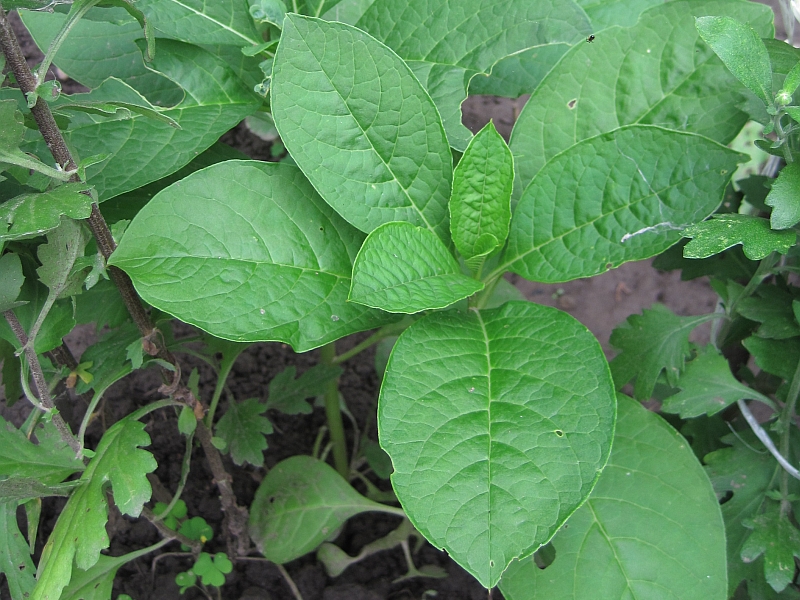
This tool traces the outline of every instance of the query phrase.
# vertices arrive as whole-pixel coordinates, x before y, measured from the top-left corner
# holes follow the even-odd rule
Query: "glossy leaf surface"
[[[239,46],[256,45],[262,42],[249,13],[249,3],[239,0],[138,0],[136,6],[145,13],[155,29],[172,38],[199,45],[204,44],[226,44]]]
[[[379,401],[379,437],[395,468],[391,483],[412,524],[434,545],[443,549],[486,587],[494,586],[511,559],[529,554],[546,542],[587,497],[607,459],[615,421],[615,397],[606,362],[595,338],[573,318],[558,310],[530,303],[509,302],[496,310],[434,313],[416,322],[399,337],[387,366]]]
[[[507,600],[582,600],[588,598],[619,600],[638,598],[696,600],[727,600],[727,590],[724,529],[717,499],[702,468],[686,441],[657,415],[644,409],[629,398],[620,395],[618,420],[611,457],[592,495],[551,541],[557,553],[554,562],[542,571],[529,559],[512,563],[499,586]]]
[[[771,105],[773,100],[772,85],[772,70],[768,52],[758,33],[748,26],[730,17],[714,16],[706,16],[696,19],[696,27],[704,41],[708,44],[737,78],[767,105]]]
[[[681,0],[657,5],[643,13],[637,24],[629,28],[612,28],[597,36],[593,43],[581,43],[573,47],[543,81],[527,103],[514,127],[510,144],[515,160],[517,174],[516,199],[541,168],[556,155],[584,139],[610,132],[629,124],[653,124],[677,130],[696,132],[726,144],[734,138],[748,119],[747,115],[737,108],[744,100],[744,89],[700,38],[695,28],[694,16],[724,14],[752,24],[764,38],[773,36],[772,11],[755,3],[724,0]]]
[[[380,510],[386,508],[358,494],[330,465],[309,456],[297,455],[283,461],[272,468],[259,486],[250,509],[249,532],[258,549],[267,559],[279,564],[283,564],[312,551],[342,526],[347,519],[362,512]]]
[[[684,248],[684,256],[688,258],[707,258],[736,245],[742,245],[745,256],[751,260],[760,260],[774,251],[785,255],[795,243],[796,233],[790,230],[772,230],[769,220],[748,215],[732,214],[719,214],[710,219],[687,228],[683,235],[692,239]]]
[[[324,199],[348,221],[363,231],[370,232],[380,225],[392,221],[405,221],[428,228],[445,240],[449,239],[447,207],[451,187],[452,159],[436,107],[406,64],[388,48],[362,31],[346,25],[290,15],[286,20],[274,63],[272,82],[272,108],[276,127],[292,157]]]
[[[375,0],[357,24],[391,48],[406,61],[429,92],[442,116],[450,145],[463,152],[472,135],[462,124],[460,106],[466,96],[466,90],[472,77],[480,73],[489,74],[494,64],[507,56],[533,47],[582,40],[591,30],[584,12],[571,0],[462,0],[456,3],[445,0]]]
[[[501,261],[510,270],[532,281],[559,282],[599,274],[626,262],[648,258],[663,251],[680,239],[682,230],[712,213],[721,202],[725,187],[742,155],[701,136],[673,131],[654,126],[634,125],[579,142],[554,158],[541,169],[521,197],[512,219],[508,246]]]
[[[487,254],[504,244],[508,234],[511,215],[510,204],[514,171],[512,154],[491,121],[471,140],[454,172],[453,190],[450,202],[450,227],[453,240],[460,254],[466,259]]]
[[[197,172],[158,193],[130,224],[110,262],[128,272],[145,301],[218,337],[238,341],[280,341],[291,344],[297,352],[308,350],[349,334],[391,322],[392,316],[347,302],[352,263],[364,237],[324,203],[298,169],[288,165],[250,161],[226,161]]]
[[[483,288],[483,283],[462,274],[459,265],[438,237],[431,232],[408,223],[396,222],[380,226],[367,237],[355,261],[349,301],[395,313],[416,313],[424,310],[443,308],[473,294]]]
[[[182,167],[215,142],[219,136],[258,108],[260,101],[233,73],[222,60],[197,47],[170,40],[158,40],[156,58],[151,65],[183,87],[186,92],[186,98],[176,107],[163,111],[164,115],[179,123],[181,130],[139,114],[125,121],[110,121],[98,116],[82,115],[80,122],[76,118],[72,127],[66,133],[67,140],[81,157],[99,154],[111,154],[111,159],[87,169],[88,182],[96,187],[100,202],[168,175]]]

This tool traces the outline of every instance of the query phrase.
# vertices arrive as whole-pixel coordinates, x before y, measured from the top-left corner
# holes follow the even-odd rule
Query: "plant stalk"
[[[327,421],[333,448],[334,462],[336,470],[345,480],[349,482],[349,463],[347,455],[347,449],[339,398],[338,379],[330,381],[327,385],[324,397]],[[326,364],[332,364],[336,356],[335,342],[331,342],[320,349],[322,362]]]
[[[80,443],[70,430],[69,427],[58,412],[52,398],[37,355],[34,348],[28,344],[28,338],[18,319],[11,309],[3,313],[6,320],[22,346],[27,362],[32,374],[37,391],[39,403],[52,416],[52,420],[62,439],[79,456],[82,449]]]

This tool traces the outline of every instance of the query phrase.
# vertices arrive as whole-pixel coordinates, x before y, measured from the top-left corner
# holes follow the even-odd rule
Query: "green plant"
[[[744,578],[751,598],[794,588],[794,485],[770,456],[754,453],[740,420],[718,416],[734,402],[765,444],[770,435],[748,415],[747,398],[779,408],[780,456],[789,458],[800,358],[794,289],[785,277],[794,267],[796,176],[790,163],[763,202],[748,193],[750,206],[772,212],[773,222],[724,205],[714,219],[737,165],[749,158],[727,147],[751,118],[778,133],[770,148],[792,162],[796,50],[774,40],[771,10],[743,0],[694,0],[617,2],[348,0],[177,3],[170,0],[77,0],[66,14],[22,11],[23,20],[53,63],[92,91],[68,96],[27,70],[0,7],[0,43],[14,77],[0,90],[1,214],[0,296],[3,378],[9,400],[23,394],[36,406],[25,426],[0,429],[0,475],[5,488],[0,513],[12,562],[0,564],[15,598],[62,598],[92,572],[109,585],[123,558],[103,557],[108,490],[122,513],[149,518],[167,540],[177,539],[193,552],[195,567],[179,576],[182,591],[197,581],[216,586],[252,545],[279,566],[316,549],[331,573],[349,562],[328,543],[349,517],[370,510],[408,518],[373,549],[402,545],[411,576],[439,574],[413,565],[408,539],[420,535],[446,552],[489,590],[498,585],[506,598],[729,597]],[[622,351],[609,366],[595,337],[566,313],[524,301],[503,276],[509,271],[535,281],[563,283],[666,252],[686,235],[686,258],[722,257],[699,267],[715,274],[725,312],[682,318],[659,306],[628,319],[611,340]],[[261,468],[272,426],[267,410],[307,414],[318,396],[328,418],[312,456],[293,456],[268,471],[249,509],[238,504],[220,453]],[[266,400],[230,398],[223,415],[217,414],[231,367],[249,342],[286,342],[298,353],[320,348],[320,364],[298,378],[293,367],[272,380]],[[353,426],[355,444],[348,448],[338,381],[343,362],[376,343],[387,358],[376,415],[381,451]],[[134,369],[160,368],[166,399],[149,404],[108,428],[95,448],[86,448],[85,431],[107,388]],[[199,552],[214,531],[199,532],[179,506],[196,438],[203,450],[220,494],[227,554]],[[154,462],[140,418],[158,409],[174,410],[186,448],[177,492],[149,511]],[[491,123],[473,137],[460,122],[460,104],[473,93],[532,94],[507,145]],[[275,129],[289,156],[280,164],[252,161],[216,142],[223,133],[246,117]],[[37,497],[70,495],[36,570],[13,516],[22,501],[34,523]],[[76,392],[92,396],[77,436],[57,413],[50,389],[70,376]],[[175,353],[193,353],[212,365],[218,376],[209,404],[201,404],[196,371],[184,383]],[[78,322],[111,327],[111,332],[75,361],[61,340]],[[675,421],[692,440],[692,448],[663,419],[617,391],[634,378],[634,397],[664,399],[663,411],[701,420]],[[763,371],[734,378],[720,351],[741,341]],[[732,472],[746,464],[749,485],[720,508],[708,474],[722,497]],[[716,321],[712,347],[696,350],[687,339],[696,324]],[[169,315],[202,331],[190,340],[172,338]],[[395,494],[381,494],[365,472],[389,473]],[[351,350],[337,354],[337,339],[376,329]],[[4,1],[5,8],[45,8],[44,0]],[[74,538],[81,510],[94,515]],[[777,531],[784,551],[776,558],[770,531]],[[767,546],[766,579],[757,557]],[[738,438],[720,436],[727,421]],[[755,531],[744,543],[740,524]]]

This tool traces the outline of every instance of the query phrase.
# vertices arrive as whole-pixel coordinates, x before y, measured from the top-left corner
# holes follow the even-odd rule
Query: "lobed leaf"
[[[556,156],[541,169],[522,195],[512,219],[508,245],[497,270],[506,268],[532,281],[559,282],[599,274],[626,262],[648,258],[662,252],[679,240],[684,228],[705,218],[719,206],[726,186],[742,155],[699,135],[678,132],[648,125],[631,125],[581,141]]]
[[[393,316],[347,302],[352,263],[364,236],[339,217],[317,194],[299,170],[289,165],[252,161],[228,161],[200,170],[159,192],[130,224],[109,262],[128,272],[145,301],[218,337],[238,341],[281,341],[292,345],[296,351],[306,351],[349,334],[393,322]]]
[[[611,361],[610,366],[617,390],[621,388],[632,379],[636,378],[634,397],[639,400],[645,400],[650,398],[659,375],[664,371],[670,385],[676,385],[690,352],[689,335],[695,327],[711,319],[713,315],[679,317],[664,305],[655,304],[649,309],[644,309],[641,315],[632,315],[622,324],[613,330],[610,339],[611,345],[619,349],[620,353]]]
[[[24,433],[0,417],[0,477],[9,478],[34,478],[46,484],[58,483],[73,473],[83,470],[83,463],[60,437],[54,430],[52,423],[41,424],[35,431],[39,444],[35,444],[26,437]],[[52,428],[52,434],[47,435]]]
[[[258,467],[262,466],[264,461],[263,452],[268,446],[265,436],[273,432],[272,423],[265,417],[261,416],[268,408],[254,397],[240,402],[231,401],[224,414],[215,427],[215,434],[226,442],[226,447],[235,464],[240,465],[246,462]]]
[[[751,260],[760,260],[775,251],[785,255],[796,242],[796,233],[792,230],[772,230],[767,219],[748,215],[732,214],[718,214],[708,220],[686,228],[683,236],[693,239],[684,248],[684,256],[688,258],[707,258],[741,243],[746,257]]]
[[[747,319],[761,324],[756,333],[760,337],[779,339],[786,339],[800,335],[800,325],[796,319],[793,307],[797,301],[791,293],[776,286],[759,286],[754,295],[739,300],[736,304],[736,312]]]
[[[415,313],[430,309],[444,308],[481,290],[483,283],[462,274],[458,264],[439,238],[432,232],[404,222],[395,222],[382,225],[369,234],[357,256],[353,268],[353,276],[348,300],[357,303],[395,313]]]
[[[274,409],[288,415],[301,414],[310,414],[313,410],[306,399],[315,397],[324,393],[329,383],[340,376],[343,371],[339,366],[322,363],[318,363],[306,371],[295,380],[296,368],[293,366],[287,367],[273,378],[269,384],[268,397],[265,403],[267,409]]]
[[[620,395],[618,420],[611,457],[591,496],[551,541],[556,553],[554,562],[542,571],[529,559],[514,562],[504,574],[499,586],[507,600],[574,600],[588,598],[619,600],[634,598],[679,598],[683,600],[724,600],[728,599],[725,554],[725,532],[717,499],[701,466],[685,440],[657,415],[644,409],[629,398]]]
[[[755,360],[757,365],[760,369],[789,381],[793,378],[800,356],[800,338],[778,339],[765,338],[758,336],[750,336],[741,342]]]
[[[767,581],[776,592],[782,592],[794,579],[795,564],[794,557],[800,558],[800,533],[785,514],[780,509],[778,505],[772,505],[763,513],[749,520],[742,521],[744,525],[753,530],[749,537],[745,541],[741,551],[741,558],[746,562],[753,562],[764,553],[764,570]]]
[[[0,498],[0,574],[4,574],[12,600],[23,600],[29,596],[35,585],[35,567],[32,560],[29,545],[24,536],[20,531],[17,522],[17,512],[18,502],[14,500],[8,500]]]
[[[785,166],[780,172],[776,180],[772,183],[771,188],[765,199],[765,204],[773,209],[770,218],[770,225],[772,229],[781,230],[789,228],[800,222],[800,165],[792,163]]]
[[[773,14],[767,7],[739,0],[681,0],[656,5],[643,13],[635,25],[629,28],[613,27],[601,33],[593,42],[576,44],[538,86],[516,121],[510,143],[516,166],[515,199],[519,196],[543,166],[561,152],[585,139],[607,133],[630,124],[652,124],[676,130],[699,133],[726,145],[737,135],[749,117],[738,108],[745,98],[746,91],[712,52],[700,43],[693,16],[721,14],[733,16],[752,25],[765,37],[773,36]],[[629,2],[624,2],[618,9],[628,10]]]
[[[461,103],[465,100],[470,81],[476,74],[489,74],[494,64],[506,57],[533,47],[545,47],[551,44],[574,43],[585,38],[591,29],[585,14],[573,0],[465,0],[455,3],[444,0],[376,0],[363,15],[357,25],[394,50],[408,64],[431,95],[442,118],[450,145],[460,151],[465,149],[471,137],[470,133],[461,123]],[[530,93],[537,82],[535,68],[531,78],[519,73],[514,75],[515,84],[526,88],[523,93]],[[557,59],[558,53],[544,52],[537,59]]]
[[[269,560],[278,564],[284,564],[312,551],[342,526],[347,519],[362,512],[387,510],[383,506],[359,495],[332,467],[310,456],[296,455],[276,464],[268,473],[259,486],[250,509],[249,533],[259,551]]]
[[[707,350],[688,363],[685,371],[676,382],[681,391],[677,394],[668,397],[661,402],[663,412],[679,414],[682,419],[693,418],[704,414],[710,416],[719,412],[739,400],[759,399],[771,406],[773,401],[736,380],[725,357],[714,350]]]
[[[726,528],[726,535],[729,593],[731,597],[743,579],[748,579],[748,588],[756,577],[755,570],[762,570],[760,564],[744,563],[741,558],[741,551],[750,531],[743,526],[743,521],[750,519],[756,514],[764,501],[764,495],[772,484],[775,461],[766,451],[762,453],[754,449],[759,443],[753,434],[745,431],[723,437],[722,441],[731,446],[709,453],[703,459],[706,465],[706,471],[719,498],[729,498],[720,506]]]
[[[70,581],[74,561],[78,568],[86,570],[97,564],[101,550],[108,547],[109,539],[105,528],[108,516],[108,508],[104,491],[105,485],[110,482],[114,495],[114,502],[121,512],[135,517],[140,514],[143,504],[150,499],[151,488],[146,476],[158,466],[151,454],[137,447],[150,445],[150,437],[144,430],[145,424],[127,417],[111,426],[102,437],[94,456],[81,477],[82,485],[75,490],[67,502],[43,550],[37,573],[37,583],[31,595],[31,600],[43,600],[60,597],[62,590]]]
[[[276,127],[292,157],[324,199],[349,222],[363,231],[370,232],[383,223],[405,221],[427,228],[448,241],[447,207],[452,173],[452,158],[436,108],[407,65],[388,48],[362,31],[347,25],[288,15],[274,61],[272,81],[272,109]]]
[[[607,459],[615,420],[615,400],[612,383],[602,351],[594,337],[572,317],[553,308],[522,302],[509,302],[496,310],[434,313],[414,323],[399,338],[389,360],[379,398],[378,416],[379,440],[395,465],[391,483],[412,524],[436,547],[442,548],[487,588],[493,587],[513,558],[529,555],[548,540],[589,495]]]
[[[470,142],[454,172],[453,179],[453,189],[449,205],[451,234],[456,247],[461,255],[467,260],[477,256],[486,255],[503,245],[508,235],[511,216],[510,201],[513,184],[514,168],[512,155],[505,142],[490,121]]]
[[[46,192],[24,194],[3,202],[0,206],[0,242],[36,237],[58,227],[63,216],[78,220],[88,218],[91,212],[92,196],[90,192],[91,186],[80,182],[64,184]]]

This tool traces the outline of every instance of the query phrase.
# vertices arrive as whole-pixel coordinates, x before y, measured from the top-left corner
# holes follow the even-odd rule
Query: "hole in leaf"
[[[533,561],[540,570],[543,570],[550,566],[554,561],[556,557],[556,549],[551,543],[547,543],[536,551],[533,556]]]
[[[555,435],[559,437],[563,437],[564,436],[564,432],[562,430],[558,430],[558,429],[554,431]]]
[[[733,498],[734,494],[732,490],[727,490],[722,496],[719,500],[720,505],[724,504],[729,501]]]
[[[611,269],[613,266],[613,264],[609,262],[610,263],[606,263],[605,268],[607,269]]]
[[[568,108],[573,110],[577,103],[577,99],[571,99],[567,104]]]

